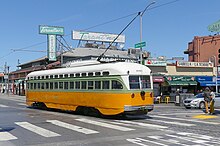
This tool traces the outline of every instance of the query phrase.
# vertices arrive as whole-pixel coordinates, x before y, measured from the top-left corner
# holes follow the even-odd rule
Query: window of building
[[[81,81],[81,89],[86,89],[87,88],[87,84],[86,83],[88,82],[84,81]]]
[[[123,85],[118,81],[114,80],[112,80],[112,89],[123,89]]]
[[[94,83],[93,81],[88,81],[88,89],[93,89]]]
[[[109,89],[110,86],[109,85],[110,82],[108,81],[102,81],[102,89]]]

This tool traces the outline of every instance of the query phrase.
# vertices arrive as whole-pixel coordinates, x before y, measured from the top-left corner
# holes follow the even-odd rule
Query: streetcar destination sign
[[[41,25],[39,27],[39,32],[40,34],[44,34],[59,35],[64,35],[64,27],[55,26],[51,26]]]

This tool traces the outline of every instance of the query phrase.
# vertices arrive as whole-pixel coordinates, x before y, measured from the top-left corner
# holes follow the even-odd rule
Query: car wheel
[[[200,109],[204,109],[205,107],[205,103],[204,102],[200,102],[199,107]]]

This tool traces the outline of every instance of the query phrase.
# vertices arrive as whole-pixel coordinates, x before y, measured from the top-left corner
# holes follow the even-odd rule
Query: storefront
[[[153,84],[154,96],[160,96],[161,94],[161,85],[164,81],[164,77],[162,76],[153,76]]]
[[[195,78],[198,83],[198,89],[200,89],[204,90],[205,87],[210,87],[211,89],[211,90],[215,91],[216,89],[216,85],[215,78],[212,77],[214,76],[196,76]],[[218,88],[220,85],[220,77],[218,77],[217,80],[217,85],[218,91],[219,93],[219,88]]]
[[[195,77],[191,76],[165,76],[165,81],[162,85],[162,91],[163,95],[168,96],[170,97],[170,101],[174,101],[175,99],[176,92],[178,89],[180,93],[191,93],[195,94],[197,90],[197,82],[195,81]]]

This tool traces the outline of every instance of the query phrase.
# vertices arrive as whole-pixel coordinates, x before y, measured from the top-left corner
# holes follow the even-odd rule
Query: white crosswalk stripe
[[[169,127],[159,125],[144,123],[140,122],[136,122],[123,120],[116,120],[116,121],[124,123],[136,125],[145,127],[154,128],[155,129],[156,128],[161,129],[165,129]]]
[[[151,119],[147,119],[147,121],[150,121],[162,123],[175,125],[184,126],[190,126],[188,127],[193,126],[197,126],[194,124],[190,124],[181,122],[167,121],[159,120]]]
[[[112,129],[115,129],[121,131],[130,131],[135,130],[135,129],[124,127],[116,125],[106,123],[92,120],[81,118],[83,119],[76,119],[74,120],[86,123],[95,125],[104,127]]]
[[[0,128],[0,141],[5,141],[17,139],[18,138],[14,136],[8,132],[1,131],[3,130]]]
[[[86,134],[91,134],[100,133],[98,131],[92,130],[85,128],[84,128],[74,125],[66,123],[56,120],[47,120],[47,122],[49,122],[55,125],[69,129],[75,131]]]
[[[56,133],[43,128],[39,127],[27,122],[16,122],[14,123],[30,131],[42,136],[47,137],[54,137],[59,136],[61,135]]]
[[[0,103],[0,107],[4,107],[2,108],[8,107],[8,106],[1,104]]]

